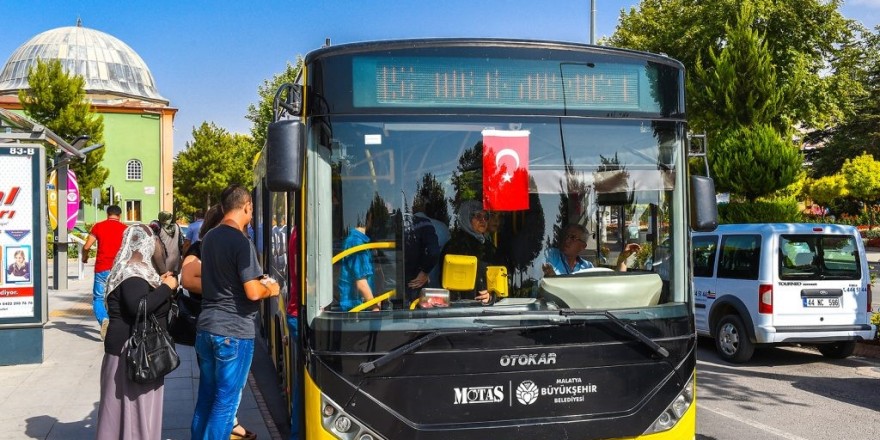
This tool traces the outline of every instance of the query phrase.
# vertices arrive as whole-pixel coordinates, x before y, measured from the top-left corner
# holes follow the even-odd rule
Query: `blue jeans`
[[[104,297],[106,290],[106,283],[111,270],[107,270],[106,271],[96,272],[94,275],[93,292],[93,307],[96,319],[100,325],[104,319],[108,319],[109,317],[106,307]]]
[[[200,374],[197,400],[191,426],[191,439],[196,440],[212,440],[229,439],[233,426],[233,422],[252,361],[254,350],[254,339],[242,339],[218,335],[198,330],[196,336],[195,348],[199,364]]]
[[[303,390],[297,388],[299,381],[299,377],[302,373],[302,367],[297,363],[291,363],[293,374],[293,382],[291,385],[291,433],[290,440],[299,440],[299,418],[302,405],[302,397]],[[298,318],[290,316],[286,316],[291,343],[292,358],[297,359],[297,355],[300,348],[298,339]]]

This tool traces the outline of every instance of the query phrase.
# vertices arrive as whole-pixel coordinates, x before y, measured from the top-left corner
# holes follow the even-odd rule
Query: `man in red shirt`
[[[97,240],[98,246],[94,271],[93,296],[93,307],[96,318],[101,326],[101,336],[103,340],[109,318],[104,299],[107,280],[115,258],[121,246],[123,234],[127,226],[119,220],[122,212],[120,207],[116,205],[111,205],[106,209],[107,219],[93,225],[82,251],[82,263],[87,263],[91,247]]]

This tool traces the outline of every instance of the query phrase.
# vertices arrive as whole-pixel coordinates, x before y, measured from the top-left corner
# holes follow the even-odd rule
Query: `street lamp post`
[[[590,44],[595,44],[595,37],[596,15],[596,0],[591,0],[590,23]]]

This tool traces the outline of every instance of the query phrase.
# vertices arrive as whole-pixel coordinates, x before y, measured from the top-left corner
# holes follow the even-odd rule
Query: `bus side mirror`
[[[288,119],[269,123],[265,150],[266,178],[267,187],[271,191],[283,192],[290,191],[296,191],[301,188],[305,141],[304,136],[305,129],[301,121],[297,119]]]
[[[710,232],[715,230],[718,225],[718,216],[717,205],[714,182],[711,178],[703,176],[691,176],[690,183],[691,183],[690,218],[691,227],[694,231],[703,232]]]

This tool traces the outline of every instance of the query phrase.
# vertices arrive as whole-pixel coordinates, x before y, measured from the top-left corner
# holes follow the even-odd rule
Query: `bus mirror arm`
[[[302,86],[284,82],[277,90],[273,102],[273,121],[278,121],[283,117],[285,113],[290,117],[299,118],[302,108]]]

